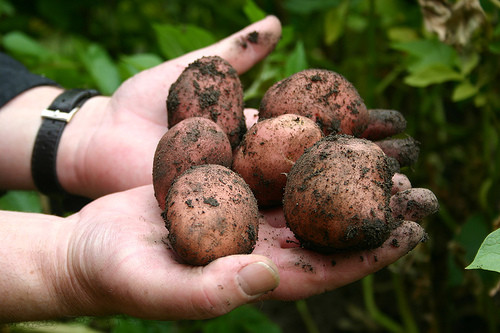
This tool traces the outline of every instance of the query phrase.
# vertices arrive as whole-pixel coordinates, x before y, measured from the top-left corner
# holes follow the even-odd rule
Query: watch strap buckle
[[[42,118],[60,121],[68,123],[70,122],[72,118],[80,108],[81,107],[75,107],[69,112],[60,111],[59,109],[55,110],[46,109],[42,110],[41,114]]]

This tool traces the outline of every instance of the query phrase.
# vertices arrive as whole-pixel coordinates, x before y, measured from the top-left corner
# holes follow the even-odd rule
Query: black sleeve
[[[56,82],[42,76],[31,73],[27,68],[17,61],[5,54],[0,52],[0,108],[9,101],[21,93],[31,88],[38,86],[44,85],[59,86]]]

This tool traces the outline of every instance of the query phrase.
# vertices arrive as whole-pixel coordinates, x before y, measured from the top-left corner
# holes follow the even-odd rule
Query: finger
[[[244,111],[246,126],[247,130],[251,128],[258,120],[258,110],[248,108],[244,110]]]
[[[271,257],[278,267],[281,279],[279,287],[270,293],[265,294],[263,298],[268,298],[284,300],[297,300],[338,288],[358,280],[387,266],[405,255],[426,238],[424,229],[415,222],[405,221],[391,233],[390,237],[378,248],[370,250],[331,255],[324,255],[298,248],[283,249],[277,253],[272,253]]]
[[[210,318],[222,315],[241,305],[254,301],[265,293],[277,287],[280,279],[277,268],[270,259],[257,255],[237,255],[220,258],[205,266],[193,266],[177,264],[154,274],[145,287],[143,294],[149,295],[149,302],[141,307],[145,312],[134,312],[129,314],[144,318],[165,320],[174,319],[201,319]]]
[[[393,186],[392,185],[391,195],[393,195],[399,192],[410,189],[411,187],[411,183],[407,176],[403,174],[399,173],[395,173],[392,178]]]
[[[390,203],[390,207],[395,218],[419,222],[424,218],[438,211],[439,209],[439,204],[437,199],[433,192],[428,189],[422,188],[412,188],[397,193],[391,197]]]
[[[384,151],[387,156],[394,158],[399,162],[400,166],[408,166],[414,164],[418,159],[419,154],[420,150],[419,146],[419,142],[410,137],[403,139],[388,139],[374,142]]]
[[[395,110],[379,109],[369,109],[369,120],[368,125],[364,132],[360,136],[372,140],[380,140],[403,132],[406,128],[406,121],[404,117],[400,112]]]
[[[268,16],[262,20],[250,25],[238,32],[212,45],[186,54],[139,73],[127,81],[125,87],[134,89],[119,89],[115,97],[121,97],[128,102],[123,107],[140,110],[144,109],[146,104],[153,109],[162,113],[162,118],[156,121],[161,124],[166,122],[164,110],[169,88],[188,65],[205,56],[220,56],[230,63],[240,75],[268,55],[274,48],[281,36],[281,22],[274,16]],[[119,96],[123,94],[127,96]]]
[[[202,56],[217,55],[228,61],[236,70],[240,74],[245,72],[258,62],[267,56],[275,47],[281,37],[281,24],[278,18],[274,16],[267,16],[267,17],[246,27],[238,32],[212,45],[202,49],[197,50],[179,58],[179,65],[185,66]]]

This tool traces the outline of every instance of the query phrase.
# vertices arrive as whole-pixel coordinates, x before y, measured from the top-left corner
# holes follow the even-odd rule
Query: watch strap
[[[32,175],[35,185],[39,191],[47,195],[51,195],[65,192],[58,180],[56,166],[57,152],[61,136],[66,125],[71,119],[85,101],[94,96],[99,95],[98,90],[76,89],[71,89],[65,91],[57,97],[47,109],[42,111],[42,123],[36,137],[31,160],[31,167]]]

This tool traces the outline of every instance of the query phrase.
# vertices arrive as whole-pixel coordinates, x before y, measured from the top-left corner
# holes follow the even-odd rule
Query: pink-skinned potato
[[[168,126],[173,126],[182,120],[191,117],[204,117],[210,119],[219,125],[227,134],[233,149],[237,146],[246,130],[244,113],[243,92],[242,84],[236,71],[227,61],[218,56],[205,56],[188,65],[169,89],[167,100]]]
[[[169,191],[166,201],[166,208],[163,214],[165,225],[169,232],[168,239],[173,249],[182,262],[193,265],[205,265],[218,258],[230,255],[251,253],[255,247],[258,235],[259,215],[257,202],[249,187],[239,175],[228,168],[218,165],[207,164],[193,167],[187,170],[175,180]]]
[[[232,149],[227,136],[221,128],[215,123],[209,119],[198,117],[192,117],[184,120],[178,123],[167,131],[160,140],[157,146],[154,157],[152,174],[154,191],[155,196],[161,209],[165,209],[165,199],[169,189],[175,178],[181,174],[191,166],[205,164],[217,164],[230,167],[232,162]]]
[[[275,117],[287,113],[298,114],[309,118],[319,125],[325,135],[341,133],[355,136],[359,136],[366,130],[369,120],[369,113],[362,99],[353,84],[340,74],[324,69],[308,69],[296,73],[276,83],[268,89],[262,99],[259,109],[259,119]]]
[[[294,233],[303,246],[319,252],[329,253],[350,250],[372,249],[380,246],[388,236],[395,223],[389,206],[390,202],[393,173],[382,150],[371,141],[344,135],[330,135],[319,141],[298,159],[288,175],[283,202],[286,221],[288,226]]]
[[[255,124],[248,130],[233,156],[233,162],[232,169],[242,176],[252,190],[261,208],[266,208],[282,204],[283,194],[288,173],[295,162],[306,150],[323,137],[323,133],[315,122],[305,117],[294,114],[285,114],[277,117],[266,119]]]

